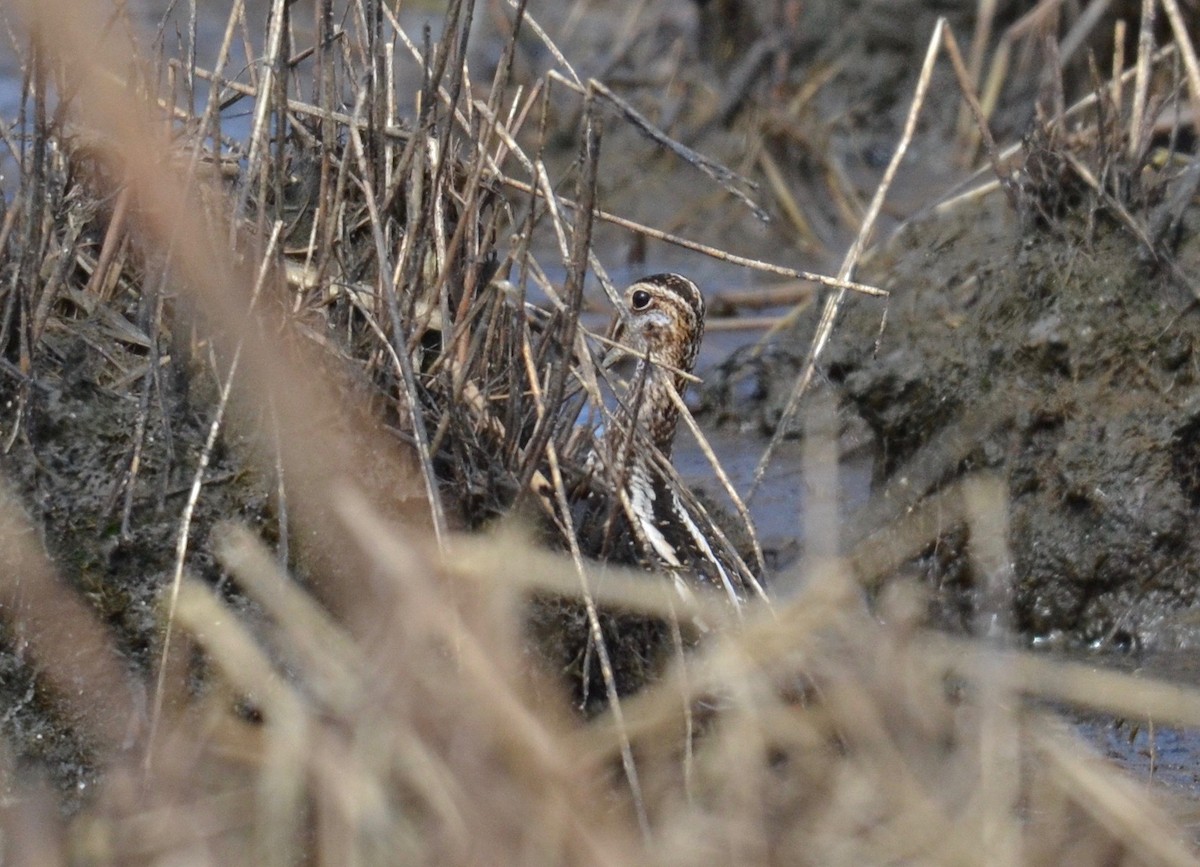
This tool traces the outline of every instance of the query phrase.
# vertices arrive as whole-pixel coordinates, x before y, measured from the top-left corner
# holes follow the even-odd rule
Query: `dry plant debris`
[[[37,663],[31,688],[98,771],[93,792],[64,817],[51,795],[7,769],[2,846],[15,863],[261,863],[952,863],[1193,864],[1196,851],[1166,809],[1084,749],[1046,707],[1055,701],[1200,726],[1200,695],[1161,683],[1112,675],[924,631],[912,588],[900,583],[870,612],[859,586],[891,575],[929,534],[917,509],[887,540],[866,539],[845,557],[816,545],[800,565],[805,591],[786,601],[732,606],[701,593],[682,598],[641,570],[586,562],[570,528],[569,487],[586,469],[588,432],[575,426],[582,401],[604,407],[606,348],[579,324],[587,273],[616,295],[591,245],[602,100],[607,89],[581,80],[520,3],[490,90],[476,91],[465,59],[474,6],[451,1],[440,40],[411,40],[383,2],[318,3],[313,45],[295,45],[290,3],[276,2],[251,83],[229,81],[229,46],[246,28],[246,7],[235,2],[217,64],[203,72],[191,59],[152,70],[130,65],[124,20],[91,3],[14,2],[8,24],[27,42],[25,123],[10,135],[22,182],[0,225],[4,280],[0,346],[9,453],[73,439],[49,424],[54,406],[118,408],[88,417],[92,435],[115,441],[87,508],[112,540],[106,563],[51,560],[15,494],[0,498],[0,586],[6,640]],[[587,722],[571,711],[556,677],[529,663],[524,621],[530,596],[579,599],[594,635],[602,607],[708,633],[642,691]],[[970,527],[972,557],[998,589],[1008,580],[1004,486],[984,476],[942,493],[936,511]],[[555,81],[576,86],[578,151],[569,203],[541,156],[549,137],[548,91]],[[530,89],[509,87],[510,58],[526,28],[549,48],[559,68]],[[422,70],[414,115],[402,122],[392,97],[393,47],[404,47]],[[104,595],[160,595],[161,621],[122,624],[119,642],[95,617],[136,619],[137,606]],[[253,101],[248,142],[230,142],[216,108],[238,98]],[[571,557],[494,525],[509,510],[523,511]],[[844,291],[871,290],[848,280],[873,218],[832,286],[830,324]],[[739,178],[682,145],[676,151],[734,190]],[[313,61],[315,99],[295,99],[295,67]],[[532,244],[546,226],[558,256],[553,265]],[[107,587],[115,562],[142,581]],[[169,535],[148,532],[152,515],[171,513]],[[47,476],[71,472],[71,454],[59,454]],[[725,538],[703,509],[695,510],[713,539]],[[667,140],[649,121],[630,116],[642,133]],[[817,436],[811,466],[828,465]],[[806,272],[753,263],[798,278]]]

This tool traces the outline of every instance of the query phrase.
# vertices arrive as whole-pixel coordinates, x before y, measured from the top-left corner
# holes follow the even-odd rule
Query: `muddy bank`
[[[22,408],[22,422],[4,459],[5,477],[22,502],[61,578],[79,592],[106,625],[129,666],[139,677],[150,670],[161,643],[164,589],[171,583],[187,499],[215,409],[216,382],[171,359],[169,338],[150,354],[151,339],[139,326],[138,303],[125,307],[117,300],[88,321],[55,316],[39,342],[33,360],[38,376],[23,382],[11,375],[0,380],[0,402]],[[82,791],[91,775],[85,740],[70,720],[63,720],[34,675],[35,663],[22,655],[20,639],[4,636],[6,676],[0,678],[0,702],[7,708],[0,731],[22,749],[21,760],[38,765],[62,791]],[[209,533],[220,521],[239,521],[272,539],[277,535],[268,484],[249,462],[235,432],[227,431],[213,449],[203,488],[191,517],[189,546],[184,565],[187,573],[221,588],[223,574],[215,559]],[[147,372],[157,365],[157,378]]]
[[[1200,535],[1193,530],[1200,496],[1200,315],[1190,290],[1149,262],[1133,235],[1104,215],[1073,213],[1050,226],[1033,218],[1021,219],[998,192],[987,199],[909,224],[867,264],[862,275],[893,292],[889,300],[851,298],[826,356],[826,368],[852,428],[864,424],[873,433],[878,496],[911,502],[975,471],[998,471],[1009,488],[1010,541],[1015,579],[1011,601],[1013,625],[1032,641],[1122,648],[1190,645],[1197,635],[1175,615],[1196,602],[1200,569]],[[979,577],[972,572],[963,529],[953,526],[931,545],[914,566],[933,589],[931,608],[937,621],[965,628],[976,612]],[[1187,213],[1175,257],[1182,273],[1194,274],[1200,258],[1195,210]],[[778,419],[777,389],[762,388],[757,403],[759,425],[770,428]],[[807,346],[815,326],[814,314],[794,333],[795,346]],[[854,530],[862,537],[876,530],[866,518]],[[794,370],[786,357],[771,370]]]
[[[1188,503],[1200,496],[1190,441],[1193,345],[1186,299],[1137,260],[1136,247],[1110,226],[1042,237],[1014,224],[1003,210],[915,223],[859,276],[894,290],[880,338],[881,302],[856,301],[840,327],[827,369],[862,428],[874,432],[882,490],[920,464],[922,494],[973,468],[999,468],[1011,479],[1018,627],[1037,637],[1118,644],[1149,640],[1160,612],[1186,604],[1194,556],[1186,527]],[[942,4],[914,2],[882,19],[881,3],[808,3],[785,41],[741,5],[683,4],[685,22],[649,17],[620,51],[579,62],[582,72],[601,75],[669,133],[760,181],[756,196],[776,219],[763,224],[684,163],[624,124],[608,124],[598,187],[602,207],[701,241],[819,270],[836,257],[896,140],[921,53]],[[185,367],[170,334],[155,332],[150,300],[137,281],[90,309],[74,295],[56,297],[31,360],[32,380],[3,370],[1,399],[25,412],[5,466],[60,572],[96,607],[139,676],[151,668],[186,497],[214,411],[214,373]],[[245,524],[269,543],[281,542],[272,472],[249,466],[234,431],[218,441],[193,521],[186,570],[230,596],[212,552],[211,533],[218,520]],[[17,637],[5,636],[0,698],[9,708],[0,731],[61,790],[74,791],[93,777],[84,742],[40,690]],[[932,585],[938,622],[965,623],[976,601],[962,534],[950,533],[917,564]],[[612,226],[598,226],[593,241],[601,262],[634,275],[667,267],[692,273],[712,263]],[[313,327],[335,347],[353,323],[363,329],[360,271],[316,268],[338,286],[333,301],[309,293]],[[443,464],[476,471],[464,488],[491,508],[504,478],[494,468],[495,446],[446,433],[431,415],[429,429],[456,458]],[[923,121],[933,132],[924,160],[902,178],[907,202],[954,169],[943,159],[958,99],[933,100]],[[793,509],[801,480],[786,481],[771,503],[782,518],[766,539],[773,564],[795,557]],[[402,389],[382,347],[363,341],[346,352],[373,359],[373,383],[391,399]],[[574,164],[578,100],[572,95],[563,109],[559,159]],[[499,396],[527,393],[509,362],[481,377]],[[940,451],[938,435],[961,427],[980,433],[963,448]],[[802,356],[812,323],[774,350],[773,359]],[[474,285],[488,285],[487,250],[466,257]],[[306,227],[292,226],[292,254],[311,242]],[[1172,417],[1152,416],[1165,394],[1178,403]],[[504,419],[509,433],[534,423],[516,411]],[[89,252],[105,243],[101,226],[84,237]],[[365,249],[360,235],[343,240],[352,258]],[[427,263],[415,256],[404,274],[420,278]],[[768,368],[774,393],[790,380]],[[480,326],[480,345],[505,332]],[[1168,333],[1179,347],[1165,354],[1157,346]],[[960,38],[968,31],[969,14],[957,11]],[[502,451],[515,456],[521,444],[515,433]],[[71,265],[70,280],[83,287],[87,276]],[[1114,319],[1127,330],[1114,339]],[[1145,458],[1167,449],[1159,464]]]

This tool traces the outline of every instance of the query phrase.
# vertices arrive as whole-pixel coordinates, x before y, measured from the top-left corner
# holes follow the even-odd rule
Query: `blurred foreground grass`
[[[20,773],[22,745],[9,750],[2,844],[10,863],[140,863],[1193,864],[1197,853],[1176,812],[1086,749],[1050,708],[1064,704],[1185,726],[1200,726],[1200,692],[925,631],[919,589],[896,581],[869,611],[861,587],[889,577],[930,538],[930,523],[966,523],[979,575],[1008,581],[1004,485],[986,476],[956,484],[840,557],[832,542],[794,568],[795,597],[737,612],[703,598],[685,603],[643,573],[603,567],[548,551],[507,527],[468,535],[472,495],[498,512],[547,466],[566,431],[542,426],[560,407],[539,403],[556,371],[550,335],[574,334],[584,273],[591,269],[589,185],[576,182],[576,209],[517,140],[539,110],[538,89],[513,93],[503,61],[482,97],[464,76],[470,6],[452,2],[438,43],[413,47],[425,68],[418,118],[395,118],[387,81],[400,34],[381,3],[318,4],[316,45],[292,45],[286,4],[279,2],[248,91],[254,120],[249,142],[225,141],[217,112],[176,109],[237,98],[224,81],[225,52],[206,76],[184,62],[134,65],[120,25],[100,3],[15,2],[29,97],[13,152],[21,158],[22,182],[3,219],[5,436],[37,443],[47,405],[70,388],[70,355],[54,351],[56,334],[102,344],[101,386],[138,403],[130,462],[117,468],[110,523],[123,536],[150,512],[136,497],[144,431],[182,382],[205,420],[173,501],[157,619],[143,656],[131,655],[73,589],[72,562],[52,562],[19,500],[7,491],[0,503],[0,599],[14,658],[33,661],[39,697],[84,745],[98,782],[68,817],[40,782]],[[654,685],[585,723],[524,641],[524,613],[531,594],[589,595],[597,604],[704,624],[708,637]],[[232,448],[269,495],[269,515],[252,531],[231,520],[191,524],[222,448]],[[529,250],[535,225],[554,231],[567,281],[562,295]],[[593,91],[584,89],[578,175],[586,178]],[[524,304],[527,279],[550,295],[548,325]],[[312,62],[312,101],[297,97],[294,67]],[[493,454],[504,495],[477,494]],[[194,89],[216,81],[205,103]]]

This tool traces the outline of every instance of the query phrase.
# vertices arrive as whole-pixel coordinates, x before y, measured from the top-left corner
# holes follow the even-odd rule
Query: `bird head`
[[[624,293],[618,337],[633,354],[648,358],[652,362],[689,374],[695,364],[704,330],[704,300],[699,288],[691,280],[676,274],[665,273],[645,277],[632,284]]]

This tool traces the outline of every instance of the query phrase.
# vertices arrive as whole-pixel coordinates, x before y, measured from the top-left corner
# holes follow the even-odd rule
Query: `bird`
[[[603,464],[616,483],[617,500],[627,514],[631,532],[642,551],[644,564],[669,571],[679,577],[687,570],[716,584],[736,606],[745,600],[745,585],[735,566],[724,562],[714,544],[680,496],[679,486],[672,483],[666,467],[670,462],[684,394],[699,355],[705,328],[705,301],[697,283],[677,273],[660,273],[638,279],[623,292],[614,334],[617,347],[609,356],[630,355],[638,359],[629,385],[591,457],[592,464]]]
[[[737,609],[746,599],[746,587],[758,587],[743,561],[676,480],[670,464],[682,407],[681,398],[691,380],[704,335],[705,309],[703,294],[693,281],[679,274],[663,273],[639,278],[619,295],[610,351],[599,366],[609,368],[622,356],[636,360],[625,387],[616,389],[617,402],[600,431],[587,432],[568,453],[583,457],[571,495],[570,522],[582,555],[610,563],[639,567],[656,574],[668,573],[681,597],[718,589]],[[578,708],[589,718],[609,707],[609,688],[624,697],[654,680],[672,651],[700,636],[656,616],[605,607],[597,611],[599,631],[610,665],[611,681],[606,684],[586,608],[575,599],[544,599],[534,606],[530,624],[547,659],[556,661]]]
[[[631,417],[627,406],[623,408],[628,424],[644,429],[651,443],[666,457],[670,458],[678,419],[678,409],[669,388],[682,396],[697,360],[705,329],[705,305],[702,293],[693,281],[679,274],[665,273],[642,278],[626,289],[614,334],[618,343],[624,342],[626,351],[639,359],[633,380],[644,379],[644,391]]]

